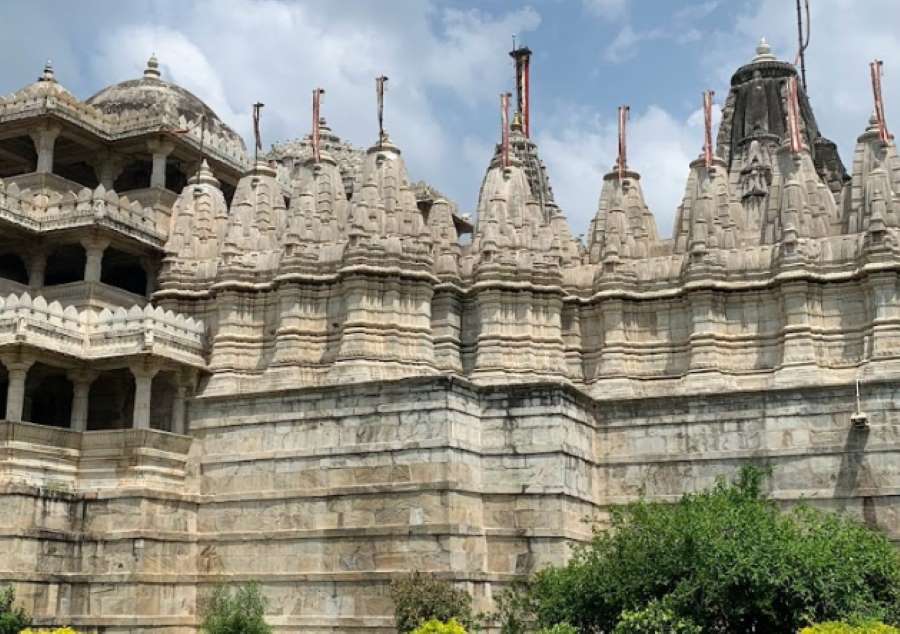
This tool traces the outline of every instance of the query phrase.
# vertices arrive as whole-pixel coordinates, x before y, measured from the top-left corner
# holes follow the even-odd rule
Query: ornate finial
[[[771,48],[765,37],[762,37],[756,49],[756,55],[751,62],[755,63],[773,61],[777,61],[775,55],[771,52]]]
[[[159,69],[159,63],[154,53],[147,61],[147,65],[145,69],[143,74],[145,78],[158,79],[162,76]]]
[[[43,71],[40,77],[39,76],[39,81],[55,81],[55,75],[51,60],[48,59],[44,66]]]
[[[206,159],[204,158],[201,163],[199,170],[188,182],[193,185],[197,185],[201,184],[210,185],[218,188],[220,183],[211,170]]]

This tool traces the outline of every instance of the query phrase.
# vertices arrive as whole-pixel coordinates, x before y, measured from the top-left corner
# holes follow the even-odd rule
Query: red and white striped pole
[[[875,111],[880,138],[882,142],[888,144],[892,137],[887,129],[884,108],[882,89],[883,61],[877,59],[870,64],[870,70],[872,83]]]
[[[617,164],[618,174],[620,181],[624,178],[624,174],[627,166],[626,127],[630,110],[629,106],[623,105],[618,108],[618,153]]]
[[[707,169],[711,168],[713,157],[712,134],[712,116],[714,91],[708,90],[703,93],[704,124],[705,128],[704,133],[704,156],[705,164]]]
[[[320,162],[321,158],[320,129],[320,104],[321,96],[325,91],[320,88],[313,89],[313,100],[312,115],[313,119],[312,126],[312,136],[313,158],[316,163]]]
[[[799,154],[803,146],[802,137],[800,129],[799,101],[798,90],[798,81],[796,75],[791,77],[788,83],[788,102],[787,106],[788,130],[790,142],[790,148],[792,153]]]
[[[502,167],[505,168],[509,166],[509,105],[510,93],[507,92],[500,95],[501,112],[501,155]]]

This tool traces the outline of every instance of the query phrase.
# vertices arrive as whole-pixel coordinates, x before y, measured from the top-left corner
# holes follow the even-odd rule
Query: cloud
[[[617,144],[617,125],[615,117],[604,116],[588,108],[568,106],[562,108],[555,118],[557,125],[546,129],[537,137],[541,155],[548,168],[556,199],[566,214],[575,235],[585,232],[596,211],[603,175],[611,170],[616,160]],[[703,118],[701,109],[680,120],[659,105],[652,105],[640,113],[632,113],[628,131],[628,165],[642,175],[642,186],[647,204],[654,214],[661,236],[668,237],[671,233],[675,212],[684,192],[690,162],[699,155],[702,143]]]
[[[583,0],[584,7],[591,13],[608,21],[616,21],[627,15],[629,0]]]
[[[539,27],[541,16],[529,6],[510,10],[465,10],[440,7],[435,1],[405,0],[377,4],[362,0],[346,0],[339,3],[300,3],[287,0],[258,0],[249,5],[241,0],[197,0],[188,4],[173,0],[153,0],[151,4],[127,3],[110,12],[110,3],[88,0],[75,7],[43,0],[11,7],[0,27],[0,52],[21,57],[23,49],[33,51],[45,46],[69,65],[57,64],[58,79],[83,98],[114,82],[139,77],[150,54],[156,52],[165,78],[183,86],[208,103],[219,116],[247,139],[251,134],[251,103],[265,102],[262,130],[265,144],[309,133],[311,90],[318,86],[326,89],[322,110],[336,134],[364,148],[374,142],[377,132],[374,77],[383,73],[389,77],[385,117],[386,128],[403,151],[413,179],[424,178],[468,208],[475,208],[474,197],[487,161],[477,164],[459,158],[459,129],[466,130],[474,113],[495,113],[497,93],[511,82],[509,46],[511,33],[526,34]],[[50,15],[52,42],[16,37],[14,24],[47,23]],[[34,80],[47,54],[41,50],[18,86]]]

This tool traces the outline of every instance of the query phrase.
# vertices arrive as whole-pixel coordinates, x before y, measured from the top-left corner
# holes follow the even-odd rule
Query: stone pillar
[[[159,268],[160,268],[159,263],[154,258],[146,257],[141,259],[141,264],[146,276],[146,297],[149,299],[153,293],[157,288]]]
[[[28,284],[31,289],[38,289],[44,286],[45,273],[46,267],[46,253],[42,251],[31,253],[28,259],[28,273],[29,279]]]
[[[625,372],[625,351],[626,337],[624,325],[624,301],[613,297],[602,304],[602,315],[604,336],[599,363],[597,367],[597,378],[606,378],[623,376]]]
[[[109,240],[105,240],[91,237],[82,239],[81,243],[86,252],[86,259],[84,276],[84,280],[90,282],[99,282],[101,278],[102,266],[102,260],[105,249],[109,246]]]
[[[150,187],[166,188],[166,167],[168,155],[174,150],[174,143],[161,138],[148,140],[148,147],[152,155],[152,169]]]
[[[61,131],[61,127],[57,125],[45,125],[28,131],[34,144],[37,155],[36,173],[53,173],[54,157],[55,142],[58,136]]]
[[[6,400],[6,420],[17,422],[22,422],[25,393],[25,386],[28,371],[35,361],[32,359],[16,359],[2,358],[3,364],[6,368],[8,373],[7,402]]]
[[[872,344],[870,348],[872,358],[893,356],[900,347],[900,327],[897,323],[900,312],[897,307],[898,287],[898,278],[896,273],[892,271],[877,271],[869,274],[866,284],[870,300],[872,327]]]
[[[718,368],[718,360],[716,340],[716,321],[713,290],[694,290],[688,295],[692,322],[692,331],[689,339],[690,343],[690,370],[712,370]]]
[[[150,429],[150,415],[152,384],[152,380],[159,370],[158,366],[147,363],[140,362],[130,366],[130,370],[135,380],[135,391],[133,413],[133,428],[138,429]]]
[[[73,385],[73,395],[70,428],[74,431],[85,431],[87,424],[89,401],[89,394],[90,388],[97,375],[92,372],[84,370],[75,370],[67,374]]]
[[[188,385],[182,381],[177,382],[175,395],[173,400],[172,423],[172,432],[178,434],[185,434],[185,403],[188,392]]]
[[[121,156],[110,153],[108,153],[92,164],[96,176],[101,185],[107,190],[113,190],[115,181],[122,172],[124,168],[125,163]]]
[[[809,364],[814,363],[816,358],[812,335],[808,302],[809,289],[807,280],[796,280],[783,283],[781,288],[784,329],[782,364],[787,365]]]

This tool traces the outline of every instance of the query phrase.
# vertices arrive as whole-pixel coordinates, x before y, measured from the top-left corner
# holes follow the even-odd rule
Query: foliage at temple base
[[[463,590],[455,587],[451,583],[420,572],[415,573],[393,581],[391,585],[391,597],[394,603],[396,626],[400,634],[405,634],[432,620],[444,623],[454,620],[467,630],[471,630],[474,623],[471,596]]]
[[[254,582],[240,586],[234,590],[228,586],[221,586],[215,589],[212,595],[205,603],[202,610],[202,623],[201,630],[207,634],[271,634],[272,630],[264,618],[267,602]]]

